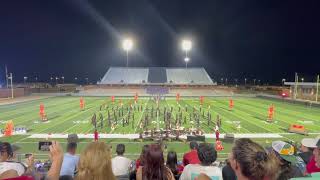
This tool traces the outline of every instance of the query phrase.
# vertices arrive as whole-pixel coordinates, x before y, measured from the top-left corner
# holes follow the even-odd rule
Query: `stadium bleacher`
[[[110,67],[109,69],[102,79],[98,84],[104,84],[108,85],[117,84],[141,84],[145,83],[150,84],[170,84],[177,85],[181,84],[200,85],[212,85],[214,84],[208,74],[204,68],[170,68],[160,67],[142,68],[132,67],[128,68],[122,67]]]
[[[100,83],[101,84],[140,84],[146,82],[147,82],[148,78],[149,69],[147,68],[134,68],[128,67],[130,68],[120,67],[110,67],[109,69],[102,79]]]

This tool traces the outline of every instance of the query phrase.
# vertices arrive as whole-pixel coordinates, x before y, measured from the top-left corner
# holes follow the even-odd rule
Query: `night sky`
[[[125,66],[126,62],[125,52],[121,48],[121,39],[126,35],[130,35],[135,41],[135,48],[129,55],[129,66],[149,67],[154,66],[184,67],[184,55],[180,47],[181,39],[189,36],[193,42],[193,48],[190,53],[191,59],[189,66],[198,67],[205,67],[208,73],[215,79],[225,78],[232,79],[260,79],[264,82],[275,83],[280,83],[282,78],[294,80],[294,72],[298,72],[308,81],[315,80],[316,73],[320,73],[320,13],[317,1],[269,0],[242,1],[238,0],[93,0],[89,1],[75,0],[2,0],[0,4],[0,78],[3,84],[4,78],[4,68],[6,63],[10,72],[14,72],[14,80],[22,82],[24,76],[28,76],[30,82],[37,76],[41,81],[48,81],[51,76],[64,76],[66,82],[73,82],[74,77],[81,79],[88,77],[91,82],[95,82],[101,78],[110,66]]]

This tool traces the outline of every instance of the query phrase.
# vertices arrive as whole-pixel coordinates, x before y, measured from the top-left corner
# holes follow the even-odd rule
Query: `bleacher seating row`
[[[130,68],[122,67],[110,67],[107,72],[98,84],[184,84],[207,85],[212,85],[213,83],[210,77],[204,68],[168,68],[160,67],[144,68],[128,67]]]

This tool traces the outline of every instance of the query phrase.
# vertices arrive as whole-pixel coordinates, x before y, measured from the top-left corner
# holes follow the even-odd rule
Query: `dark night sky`
[[[255,78],[270,82],[280,82],[282,78],[294,79],[294,72],[298,72],[308,80],[314,80],[316,74],[320,72],[320,25],[319,21],[320,15],[319,6],[316,1],[309,0],[305,1],[257,0],[253,1],[229,0],[96,0],[92,1],[72,0],[2,0],[0,6],[0,60],[1,78],[3,82],[5,63],[14,75],[16,81],[22,81],[24,76],[31,78],[38,77],[43,81],[48,81],[50,76],[64,76],[69,83],[74,77],[83,78],[87,77],[94,82],[104,75],[109,66],[125,66],[125,54],[121,48],[120,40],[125,33],[135,38],[135,49],[129,54],[130,66],[184,66],[183,53],[180,48],[180,39],[185,36],[192,37],[193,41],[190,66],[204,66],[210,75],[215,79],[223,77],[243,79],[245,77],[251,79]]]

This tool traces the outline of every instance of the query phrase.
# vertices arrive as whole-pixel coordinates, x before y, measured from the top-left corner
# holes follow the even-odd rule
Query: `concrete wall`
[[[31,94],[31,91],[29,89],[19,88],[15,88],[14,87],[13,92],[14,97],[19,97],[26,96]],[[11,89],[3,88],[4,89],[0,89],[0,98],[6,98],[11,97]]]

